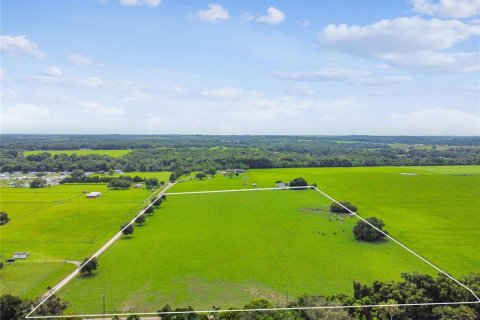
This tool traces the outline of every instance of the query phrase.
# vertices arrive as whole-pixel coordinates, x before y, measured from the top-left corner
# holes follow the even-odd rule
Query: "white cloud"
[[[385,86],[400,85],[412,81],[412,77],[408,76],[381,76],[373,75],[370,71],[358,69],[323,69],[318,71],[296,72],[275,71],[272,75],[280,79],[298,81],[343,81],[355,85],[378,86]]]
[[[160,5],[162,1],[160,0],[119,0],[120,5],[125,6],[139,6],[156,7]]]
[[[440,0],[435,2],[431,0],[412,0],[414,10],[418,13],[432,15],[438,15],[446,17],[463,18],[467,18],[475,16],[480,13],[480,0]]]
[[[13,132],[17,133],[28,132],[35,132],[38,128],[38,124],[44,120],[48,122],[51,114],[49,110],[46,106],[42,106],[25,103],[16,103],[16,104],[8,106],[2,108],[0,112],[1,117],[0,117],[2,132]]]
[[[42,69],[42,74],[46,76],[55,77],[59,77],[63,75],[63,74],[62,70],[55,66],[51,66],[47,68],[43,70]]]
[[[281,89],[285,94],[295,96],[310,96],[315,94],[315,91],[310,87],[306,85],[291,85],[293,86],[289,86],[281,88]]]
[[[238,99],[250,97],[255,95],[257,94],[253,91],[246,91],[242,89],[234,87],[230,87],[226,86],[227,87],[218,88],[211,90],[205,90],[202,92],[202,96],[207,97],[213,98],[232,99]]]
[[[285,79],[299,81],[325,81],[342,80],[346,80],[350,81],[357,78],[364,77],[371,75],[369,71],[353,69],[324,69],[316,71],[296,72],[289,72],[277,71],[272,74],[279,79]]]
[[[230,18],[228,11],[218,4],[208,4],[208,9],[200,11],[197,12],[197,17],[201,20],[209,22],[224,21],[229,20]]]
[[[91,66],[95,64],[93,60],[87,56],[76,53],[72,53],[67,56],[67,61],[71,64],[77,66]]]
[[[92,101],[80,101],[77,103],[79,107],[85,109],[89,112],[93,112],[94,114],[107,115],[122,115],[126,113],[126,109],[122,106],[118,107],[114,107],[106,106],[100,103]]]
[[[2,35],[0,38],[0,49],[2,53],[16,55],[27,55],[33,57],[37,59],[44,59],[47,55],[39,49],[36,43],[28,39],[25,35],[13,36],[6,35]]]
[[[451,53],[441,52],[441,50],[449,49],[455,45],[480,34],[480,25],[467,24],[456,20],[441,20],[434,18],[429,20],[425,20],[419,17],[402,17],[391,20],[382,20],[367,26],[329,25],[319,34],[322,43],[332,48],[356,54],[378,58],[392,65],[403,67],[436,71],[453,71],[464,72],[476,70],[478,63],[475,59],[476,53]]]
[[[335,25],[331,24],[325,27],[320,34],[320,38],[322,42],[330,46],[355,52],[370,54],[407,53],[422,51],[432,51],[446,49],[451,47],[461,41],[466,40],[476,35],[480,35],[480,26],[466,24],[460,21],[454,20],[441,20],[434,18],[429,20],[425,20],[419,17],[400,17],[392,20],[382,20],[370,25],[362,26],[349,26],[345,24]]]
[[[394,123],[394,127],[397,128],[395,134],[410,134],[413,132],[419,135],[480,135],[480,115],[452,109],[436,108],[430,108],[407,113],[392,113],[389,117]]]
[[[89,77],[67,78],[61,77],[63,78],[48,76],[24,75],[18,77],[18,79],[24,81],[30,81],[42,83],[47,84],[54,84],[72,87],[77,87],[98,88],[103,87],[106,83],[102,80],[96,77],[91,76]]]
[[[278,24],[284,21],[286,17],[284,13],[278,9],[274,7],[269,7],[267,10],[267,15],[263,16],[260,17],[256,19],[259,22],[274,25]]]

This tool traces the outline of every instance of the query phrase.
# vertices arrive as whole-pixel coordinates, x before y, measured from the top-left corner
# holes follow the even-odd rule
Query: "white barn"
[[[96,198],[101,196],[103,194],[100,192],[91,192],[86,194],[86,198]]]
[[[29,253],[27,252],[16,252],[13,254],[13,258],[18,259],[27,259],[29,255]]]

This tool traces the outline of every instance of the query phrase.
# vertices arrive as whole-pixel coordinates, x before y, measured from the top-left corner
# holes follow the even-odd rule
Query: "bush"
[[[304,187],[308,186],[308,185],[307,181],[303,178],[302,177],[298,177],[298,178],[292,180],[289,184],[290,187]]]
[[[373,228],[373,227],[366,222],[362,220],[357,223],[353,229],[354,236],[358,240],[362,240],[371,242],[380,240],[384,238],[385,234],[382,233]],[[388,233],[382,229],[385,225],[382,220],[375,217],[371,217],[366,219],[364,219],[374,226],[379,229],[386,233]]]
[[[35,178],[30,181],[30,188],[42,188],[46,186],[47,185],[47,181],[45,179],[41,178]]]
[[[131,235],[131,233],[132,235],[134,231],[134,227],[133,224],[125,224],[121,226],[122,233],[127,236]]]
[[[0,225],[3,225],[10,221],[9,217],[8,216],[7,212],[1,211],[0,214]]]
[[[340,204],[333,202],[330,207],[330,211],[334,213],[349,213],[351,212],[344,208],[345,207],[352,211],[352,212],[356,212],[357,211],[357,207],[353,205],[349,202],[339,202]],[[341,206],[342,204],[343,206],[343,207]]]

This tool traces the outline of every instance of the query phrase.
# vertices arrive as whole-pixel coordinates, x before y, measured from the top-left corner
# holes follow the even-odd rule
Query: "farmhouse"
[[[18,259],[27,259],[29,255],[29,253],[27,252],[16,252],[13,254],[13,258]]]
[[[91,192],[87,194],[86,193],[86,198],[97,198],[101,196],[103,194],[100,192]]]
[[[135,183],[133,187],[136,188],[141,188],[144,186],[140,183],[137,183],[136,185]]]

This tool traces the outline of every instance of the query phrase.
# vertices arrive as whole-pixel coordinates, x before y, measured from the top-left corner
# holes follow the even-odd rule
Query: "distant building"
[[[143,184],[140,183],[136,183],[136,185],[135,183],[133,187],[136,188],[143,188]]]
[[[103,194],[100,192],[91,192],[86,194],[86,198],[97,198],[101,196]]]
[[[16,252],[13,254],[13,258],[18,259],[27,259],[29,255],[29,253],[27,252]]]

